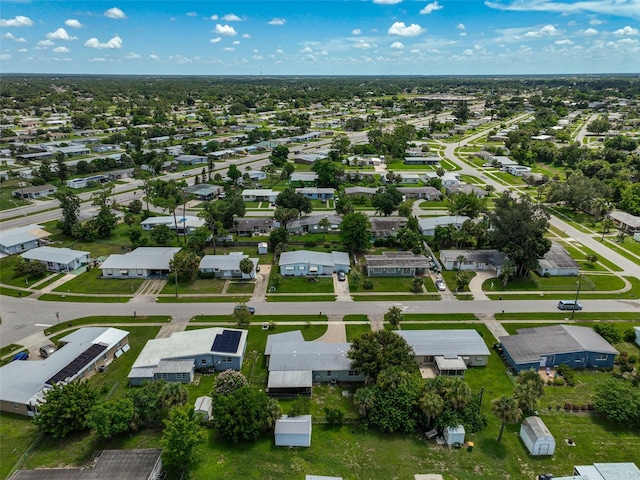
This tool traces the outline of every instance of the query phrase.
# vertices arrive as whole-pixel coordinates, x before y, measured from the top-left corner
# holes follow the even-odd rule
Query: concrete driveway
[[[352,301],[350,294],[349,284],[348,277],[343,281],[339,281],[337,274],[333,274],[333,281],[334,291],[336,295],[336,301]]]

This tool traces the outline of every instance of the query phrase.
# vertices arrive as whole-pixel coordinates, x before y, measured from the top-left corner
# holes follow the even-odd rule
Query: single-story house
[[[424,236],[434,236],[436,228],[440,225],[442,227],[452,225],[459,229],[465,221],[470,219],[470,217],[462,215],[458,215],[456,216],[445,216],[421,218],[418,221],[421,231]]]
[[[440,158],[431,156],[430,157],[418,156],[408,156],[403,159],[405,165],[423,165],[438,166],[440,162]]]
[[[400,184],[420,184],[421,182],[421,175],[419,174],[413,173],[399,172],[399,174],[401,178]],[[386,184],[386,179],[384,176],[382,177]]]
[[[44,263],[49,271],[60,272],[70,272],[88,263],[89,262],[90,252],[70,249],[68,248],[61,248],[46,246],[41,246],[30,250],[20,255],[28,262],[38,261]]]
[[[328,275],[341,271],[348,273],[350,269],[350,261],[348,253],[344,252],[333,252],[329,253],[304,250],[288,251],[281,254],[279,260],[280,274],[284,276]]]
[[[325,218],[331,223],[326,230],[327,233],[332,232],[338,232],[340,229],[340,224],[342,220],[342,217],[338,215],[329,215],[315,214],[292,220],[287,227],[288,231],[293,234],[318,233],[325,233],[325,229],[318,225],[321,220]]]
[[[251,181],[258,181],[265,180],[267,177],[267,173],[259,170],[251,170],[243,173],[243,177],[247,173]]]
[[[274,203],[277,197],[280,192],[269,189],[244,189],[241,194],[243,201],[248,202],[267,202]]]
[[[253,268],[251,272],[247,273],[242,272],[240,268],[240,260],[250,257],[240,252],[233,252],[227,255],[207,255],[203,256],[198,267],[200,272],[213,274],[215,278],[219,278],[228,279],[233,278],[252,279],[256,279],[256,270],[259,260],[258,258],[250,258],[253,264]]]
[[[183,165],[196,165],[200,164],[207,163],[207,156],[201,155],[190,155],[182,154],[175,157],[175,161]]]
[[[204,421],[208,421],[213,420],[212,403],[212,397],[208,396],[202,396],[197,398],[194,407],[194,415],[200,416]]]
[[[66,156],[70,156],[89,155],[91,152],[90,148],[82,145],[72,145],[64,147],[57,147],[55,150],[66,155]]]
[[[115,479],[138,480],[155,480],[162,477],[162,449],[132,449],[130,450],[103,450],[90,466],[67,468],[39,468],[31,470],[18,470],[11,476],[9,480],[98,480]]]
[[[66,186],[70,188],[77,189],[85,188],[92,185],[97,184],[101,184],[108,183],[109,179],[106,175],[100,174],[82,178],[77,178],[71,179],[66,181]]]
[[[466,193],[466,194],[475,193],[479,198],[483,198],[487,195],[487,191],[475,185],[467,184],[455,184],[453,185],[448,185],[444,187],[449,194]]]
[[[607,217],[613,220],[620,230],[627,232],[631,234],[638,232],[640,232],[640,217],[632,215],[628,213],[621,211],[617,210],[613,210],[607,214]]]
[[[585,480],[640,480],[640,470],[635,463],[629,462],[623,462],[619,463],[595,463],[592,465],[586,465],[574,466],[574,475],[584,476]]]
[[[484,341],[477,331],[472,329],[463,330],[402,330],[397,332],[413,349],[418,367],[435,367],[437,375],[458,376],[463,376],[468,367],[483,366],[487,365],[490,353]]]
[[[290,417],[287,415],[283,415],[276,421],[274,433],[276,446],[297,447],[308,447],[311,445],[312,423],[312,415],[302,415],[294,417]]]
[[[290,184],[314,185],[318,177],[318,174],[314,172],[295,172],[291,174],[289,180]]]
[[[452,172],[448,171],[443,174],[445,175],[440,176],[435,172],[428,172],[425,174],[423,174],[423,180],[427,183],[432,179],[439,178],[441,181],[443,187],[446,187],[450,185],[455,185],[460,183],[460,177],[456,172]]]
[[[200,217],[188,215],[182,216],[177,215],[175,218],[172,216],[150,217],[147,218],[140,223],[142,229],[146,231],[154,230],[152,229],[158,225],[167,225],[171,230],[176,231],[180,234],[184,234],[186,229],[186,234],[193,234],[197,228],[206,226],[206,221]]]
[[[430,260],[423,255],[414,253],[409,251],[386,251],[379,255],[364,255],[367,274],[370,277],[411,277],[424,274],[430,266]]]
[[[517,165],[510,165],[506,167],[506,172],[512,174],[510,175],[519,176],[524,176],[528,175],[531,171],[532,170],[531,168],[527,166]]]
[[[103,278],[146,278],[159,276],[162,277],[167,276],[170,270],[169,263],[173,256],[182,249],[178,247],[138,247],[134,251],[124,254],[111,254],[100,266]]]
[[[580,265],[573,259],[565,248],[556,242],[552,242],[551,248],[539,261],[539,266],[536,270],[537,273],[542,276],[546,275],[551,276],[578,276]]]
[[[501,272],[502,267],[507,257],[505,254],[494,249],[484,249],[480,250],[441,250],[440,255],[440,260],[444,268],[448,270],[479,271],[494,270],[498,276]]]
[[[323,154],[309,153],[307,154],[297,154],[294,158],[294,163],[304,164],[309,165],[313,165],[317,161],[326,159],[327,155]]]
[[[19,189],[12,192],[13,196],[16,197],[26,199],[36,199],[51,196],[56,193],[57,187],[53,185],[49,184],[44,185],[32,186]]]
[[[504,170],[506,170],[506,168],[510,166],[515,166],[519,163],[506,156],[498,156],[500,155],[491,157],[490,161],[496,165],[500,168]]]
[[[373,238],[385,238],[397,235],[398,230],[405,227],[407,223],[407,219],[404,217],[383,217],[373,216],[368,218],[371,225],[370,229]]]
[[[552,455],[555,450],[555,439],[540,417],[536,416],[531,416],[524,419],[521,425],[519,435],[531,455],[535,456]]]
[[[246,218],[242,218],[236,219],[235,233],[240,236],[268,235],[273,229],[277,228],[281,225],[272,218],[259,217],[248,217]]]
[[[152,137],[148,139],[148,142],[151,143],[161,143],[169,141],[172,138],[169,136],[159,136],[157,137]]]
[[[318,341],[305,341],[300,330],[274,334],[268,336],[265,352],[265,358],[269,373],[267,388],[267,392],[270,396],[287,397],[295,397],[302,394],[310,397],[313,383],[346,382],[364,382],[365,378],[362,374],[351,369],[351,360],[346,356],[351,343],[330,343]]]
[[[119,149],[119,146],[114,144],[99,144],[97,145],[93,145],[91,149],[93,152],[98,153],[103,153],[108,151],[117,150]]]
[[[139,386],[144,380],[165,380],[171,382],[189,383],[193,381],[195,369],[214,369],[219,371],[231,369],[236,370],[241,369],[246,348],[247,331],[228,328],[215,327],[203,329],[179,332],[174,332],[170,337],[149,340],[143,348],[133,365],[128,377],[131,386]]]
[[[314,200],[320,200],[325,201],[333,198],[335,194],[335,188],[306,187],[302,187],[300,188],[296,188],[295,192],[301,194],[307,198]]]
[[[88,378],[129,350],[128,339],[129,332],[115,328],[105,327],[83,327],[59,339],[62,346],[45,359],[16,362],[12,362],[0,368],[0,410],[7,412],[33,417],[37,412],[37,407],[43,401],[46,390],[51,388],[53,384],[61,382],[65,383]]]
[[[9,254],[13,254],[23,252],[37,247],[43,244],[44,239],[51,235],[43,229],[43,225],[35,224],[31,224],[26,226],[5,230],[0,230],[0,253]]]
[[[517,330],[517,335],[503,336],[499,338],[503,349],[503,353],[510,366],[517,372],[524,370],[551,367],[565,364],[573,368],[612,368],[615,358],[619,353],[614,347],[591,328],[569,325],[552,325],[554,326],[528,328]]]
[[[378,188],[370,187],[355,186],[353,187],[345,187],[344,192],[344,196],[349,197],[356,197],[363,196],[367,198],[372,198],[376,194],[379,189]]]
[[[426,186],[422,187],[398,187],[398,191],[404,195],[408,199],[424,199],[432,201],[438,200],[442,197],[442,193],[434,187],[430,186]]]
[[[113,181],[120,180],[127,178],[133,178],[134,174],[134,168],[128,168],[124,169],[114,170],[106,173],[109,180]]]
[[[188,193],[194,196],[197,200],[206,201],[211,200],[217,197],[224,189],[220,186],[207,184],[203,183],[198,183],[200,184],[191,185],[184,188],[184,192]]]

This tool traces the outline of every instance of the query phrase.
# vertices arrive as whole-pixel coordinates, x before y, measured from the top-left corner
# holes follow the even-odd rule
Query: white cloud
[[[66,47],[62,46],[61,46],[53,49],[52,51],[56,53],[69,53],[70,51],[70,49]]]
[[[88,60],[89,62],[96,63],[101,63],[106,62],[106,59],[103,57],[95,57],[93,58]]]
[[[54,46],[55,44],[53,41],[49,40],[42,40],[37,43],[37,45],[48,47],[49,46]]]
[[[187,14],[186,15],[190,17],[196,17],[199,15],[196,12],[192,11],[191,12],[187,12]]]
[[[575,43],[568,39],[564,39],[562,40],[558,40],[554,42],[557,45],[573,45],[573,43]]]
[[[17,52],[24,53],[28,52],[28,49],[26,48],[20,48],[22,49],[18,49]]]
[[[159,56],[155,54],[150,54],[149,57],[149,59],[154,60],[159,60]]]
[[[237,33],[233,27],[228,25],[225,25],[217,24],[215,28],[215,33],[216,33],[223,36],[233,36],[237,35]]]
[[[603,23],[602,21],[596,18],[592,19],[591,19],[589,23],[592,25],[599,25]]]
[[[286,20],[282,18],[274,18],[267,23],[270,25],[277,26],[284,25],[286,22]]]
[[[362,33],[361,29],[353,29],[351,33],[356,36],[361,34]]]
[[[234,45],[239,45],[241,42],[238,40],[234,41],[231,43]]]
[[[33,25],[33,21],[29,17],[23,16],[17,16],[11,19],[0,19],[0,27],[24,27]]]
[[[65,23],[65,25],[71,28],[81,28],[84,26],[76,19],[67,19],[64,23]]]
[[[473,50],[469,49],[467,49],[463,51],[463,55],[465,55],[470,56],[474,54]]]
[[[251,35],[247,33],[246,33],[242,35],[242,38],[247,39],[251,38]]]
[[[127,18],[124,12],[120,9],[116,7],[114,7],[109,9],[104,12],[104,16],[113,19],[125,19]]]
[[[352,46],[355,48],[366,50],[372,48],[372,46],[370,43],[363,41],[358,41],[357,43]]]
[[[583,0],[568,2],[561,2],[553,0],[530,0],[525,2],[520,0],[497,0],[491,1],[487,0],[484,3],[487,7],[500,10],[517,11],[535,11],[565,14],[578,13],[591,13],[636,18],[640,18],[640,0],[605,0],[601,1]]]
[[[531,31],[527,32],[524,36],[526,38],[540,38],[546,36],[553,36],[559,34],[558,30],[552,25],[547,25],[536,31]]]
[[[395,49],[403,49],[404,47],[404,45],[400,42],[396,41],[390,45],[390,48]]]
[[[466,26],[463,23],[459,23],[456,27],[456,29],[461,30],[466,30]]]
[[[124,57],[127,59],[132,59],[132,60],[136,59],[140,59],[141,57],[140,55],[134,52],[130,52]]]
[[[311,47],[307,46],[300,50],[300,53],[313,53],[313,51]]]
[[[211,16],[210,19],[210,20],[214,20],[214,21],[219,19],[218,15],[215,14]]]
[[[231,47],[226,47],[220,50],[230,52],[235,51],[235,48]]]
[[[373,0],[373,3],[376,4],[381,4],[390,5],[397,4],[402,2],[402,0]]]
[[[0,54],[0,60],[10,60],[12,58],[10,54]]]
[[[437,0],[433,2],[428,4],[422,9],[421,9],[419,13],[422,14],[430,14],[435,11],[442,9],[443,7],[442,5],[438,4]]]
[[[253,55],[252,58],[256,60],[263,60],[263,57],[260,55]]]
[[[421,26],[417,24],[413,24],[406,26],[404,22],[395,22],[388,30],[388,35],[396,35],[406,37],[410,37],[419,35],[425,31]]]
[[[122,48],[122,40],[119,36],[115,36],[106,43],[101,43],[97,38],[93,37],[86,41],[84,45],[89,48],[102,49],[118,49]]]
[[[26,41],[27,40],[21,37],[15,37],[14,35],[9,32],[6,33],[1,35],[1,38],[3,38],[11,40],[18,43],[25,43]]]
[[[583,34],[589,36],[594,36],[598,34],[598,30],[597,30],[593,28],[589,28],[585,30],[584,30]]]
[[[639,33],[639,29],[628,26],[626,26],[613,32],[614,35],[619,36],[629,36],[638,35]]]
[[[210,43],[219,43],[222,39],[221,37],[218,37],[210,39]]]
[[[280,48],[279,47],[276,51],[276,53],[280,54],[284,54],[284,50]]]
[[[64,28],[58,28],[57,30],[53,32],[47,33],[46,37],[52,40],[65,40],[69,41],[71,40],[75,40],[78,38],[69,35]]]
[[[221,18],[224,21],[242,21],[242,19],[238,16],[232,13],[225,15]]]

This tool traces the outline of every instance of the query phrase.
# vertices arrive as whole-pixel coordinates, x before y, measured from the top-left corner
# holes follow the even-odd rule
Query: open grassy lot
[[[133,316],[95,316],[80,318],[73,320],[65,321],[45,329],[44,333],[47,337],[53,334],[70,328],[71,327],[78,327],[91,324],[103,324],[106,326],[113,326],[117,328],[129,329],[126,327],[119,327],[118,324],[131,323],[147,323],[151,324],[158,323],[167,323],[172,319],[167,316],[136,316],[135,318]]]
[[[538,291],[576,291],[578,280],[581,284],[581,292],[596,291],[614,291],[624,288],[624,283],[619,277],[612,275],[594,275],[587,274],[576,277],[568,277],[564,276],[556,277],[542,277],[533,272],[529,272],[528,277],[517,277],[510,279],[506,286],[503,286],[501,280],[494,278],[487,279],[482,286],[484,291],[500,292],[501,291],[523,291],[527,290]]]
[[[178,281],[177,285],[179,294],[221,294],[226,281],[221,279],[195,279],[188,281]],[[170,275],[160,294],[175,294],[176,289],[174,277]]]
[[[37,299],[40,301],[55,301],[91,303],[125,303],[129,301],[132,295],[94,296],[73,295],[65,294],[55,294],[51,293],[42,295]]]
[[[58,292],[66,292],[96,294],[133,294],[145,280],[139,279],[109,279],[101,278],[102,271],[96,267],[90,270],[65,283],[54,290]]]
[[[37,427],[28,418],[21,415],[16,415],[0,411],[0,478],[7,478],[13,467],[38,435]]]
[[[366,290],[360,286],[350,285],[350,290],[353,292],[412,292],[412,281],[414,277],[366,277],[366,280],[370,281],[373,285],[373,289],[369,290]]]
[[[437,294],[414,294],[410,293],[405,295],[398,295],[379,293],[381,294],[361,294],[351,294],[353,301],[392,301],[396,302],[411,301],[429,301],[440,300],[441,296]]]
[[[250,296],[231,295],[209,296],[180,296],[177,298],[173,295],[165,295],[157,298],[157,303],[229,303],[227,302],[236,303],[245,303],[250,300]]]
[[[367,324],[363,324],[359,325],[346,325],[346,332],[347,342],[352,342],[356,338],[367,332],[371,332],[371,326]]]
[[[42,276],[35,277],[28,275],[16,275],[13,268],[21,257],[18,255],[13,255],[0,259],[0,283],[10,286],[21,287],[28,287],[34,283],[45,278],[52,274],[49,272],[45,272]]]
[[[477,317],[473,314],[469,313],[449,313],[447,314],[404,314],[403,317],[405,321],[422,322],[435,322],[433,321],[441,322],[464,321],[476,321]]]
[[[227,290],[227,294],[245,294],[249,295],[253,294],[255,287],[255,281],[233,281],[229,283]]]
[[[281,279],[280,285],[277,288],[274,293],[285,293],[332,293],[334,290],[332,277],[286,277]],[[271,289],[272,284],[270,283],[269,289]]]
[[[368,316],[365,314],[352,314],[350,315],[346,315],[343,317],[343,321],[346,322],[361,322],[363,321],[368,322],[369,320]]]

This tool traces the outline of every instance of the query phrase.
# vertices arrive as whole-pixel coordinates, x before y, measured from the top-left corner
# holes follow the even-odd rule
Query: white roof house
[[[418,221],[422,234],[426,236],[434,236],[436,227],[452,225],[459,229],[465,221],[470,219],[470,217],[462,215],[457,216],[445,216],[421,218]]]
[[[55,383],[68,382],[87,377],[98,370],[100,366],[106,365],[129,349],[127,337],[129,332],[115,328],[105,327],[86,327],[79,329],[59,340],[64,345],[45,359],[20,362],[12,362],[0,368],[0,405],[3,411],[31,416],[36,413],[38,404],[42,402],[44,395],[43,391],[49,388]]]
[[[167,225],[171,230],[176,230],[176,223],[178,232],[184,233],[185,229],[187,234],[192,234],[198,228],[206,225],[206,221],[203,219],[196,216],[186,215],[184,216],[176,216],[175,220],[173,216],[151,217],[144,220],[140,223],[142,229],[148,231],[153,229],[157,225]]]
[[[589,480],[640,480],[640,470],[633,462],[623,462],[619,463],[595,463],[592,465],[580,465],[574,467],[574,475],[583,475]]]
[[[25,226],[7,230],[0,231],[0,253],[11,254],[23,252],[39,246],[44,238],[48,237],[51,234],[43,230],[43,225],[35,224],[31,224]]]
[[[262,201],[275,202],[276,198],[280,192],[269,189],[244,189],[241,195],[244,201]]]
[[[102,276],[106,278],[146,278],[157,275],[162,276],[168,274],[169,270],[169,262],[177,252],[181,250],[179,247],[138,247],[134,251],[124,254],[111,254],[100,266],[102,272]]]
[[[83,251],[66,248],[60,248],[47,246],[43,246],[32,249],[20,255],[28,261],[37,261],[45,263],[48,270],[55,271],[72,271],[89,262],[90,252]]]
[[[199,266],[199,271],[205,273],[212,273],[215,277],[226,278],[236,277],[246,279],[252,279],[256,277],[256,269],[260,258],[251,258],[241,252],[233,252],[227,255],[206,255],[202,257]],[[253,263],[253,268],[251,272],[247,273],[241,272],[240,265],[241,259],[249,258]]]
[[[340,271],[349,272],[350,266],[350,261],[348,253],[344,252],[319,252],[303,250],[283,252],[280,256],[279,262],[280,272],[283,276],[327,275]]]

